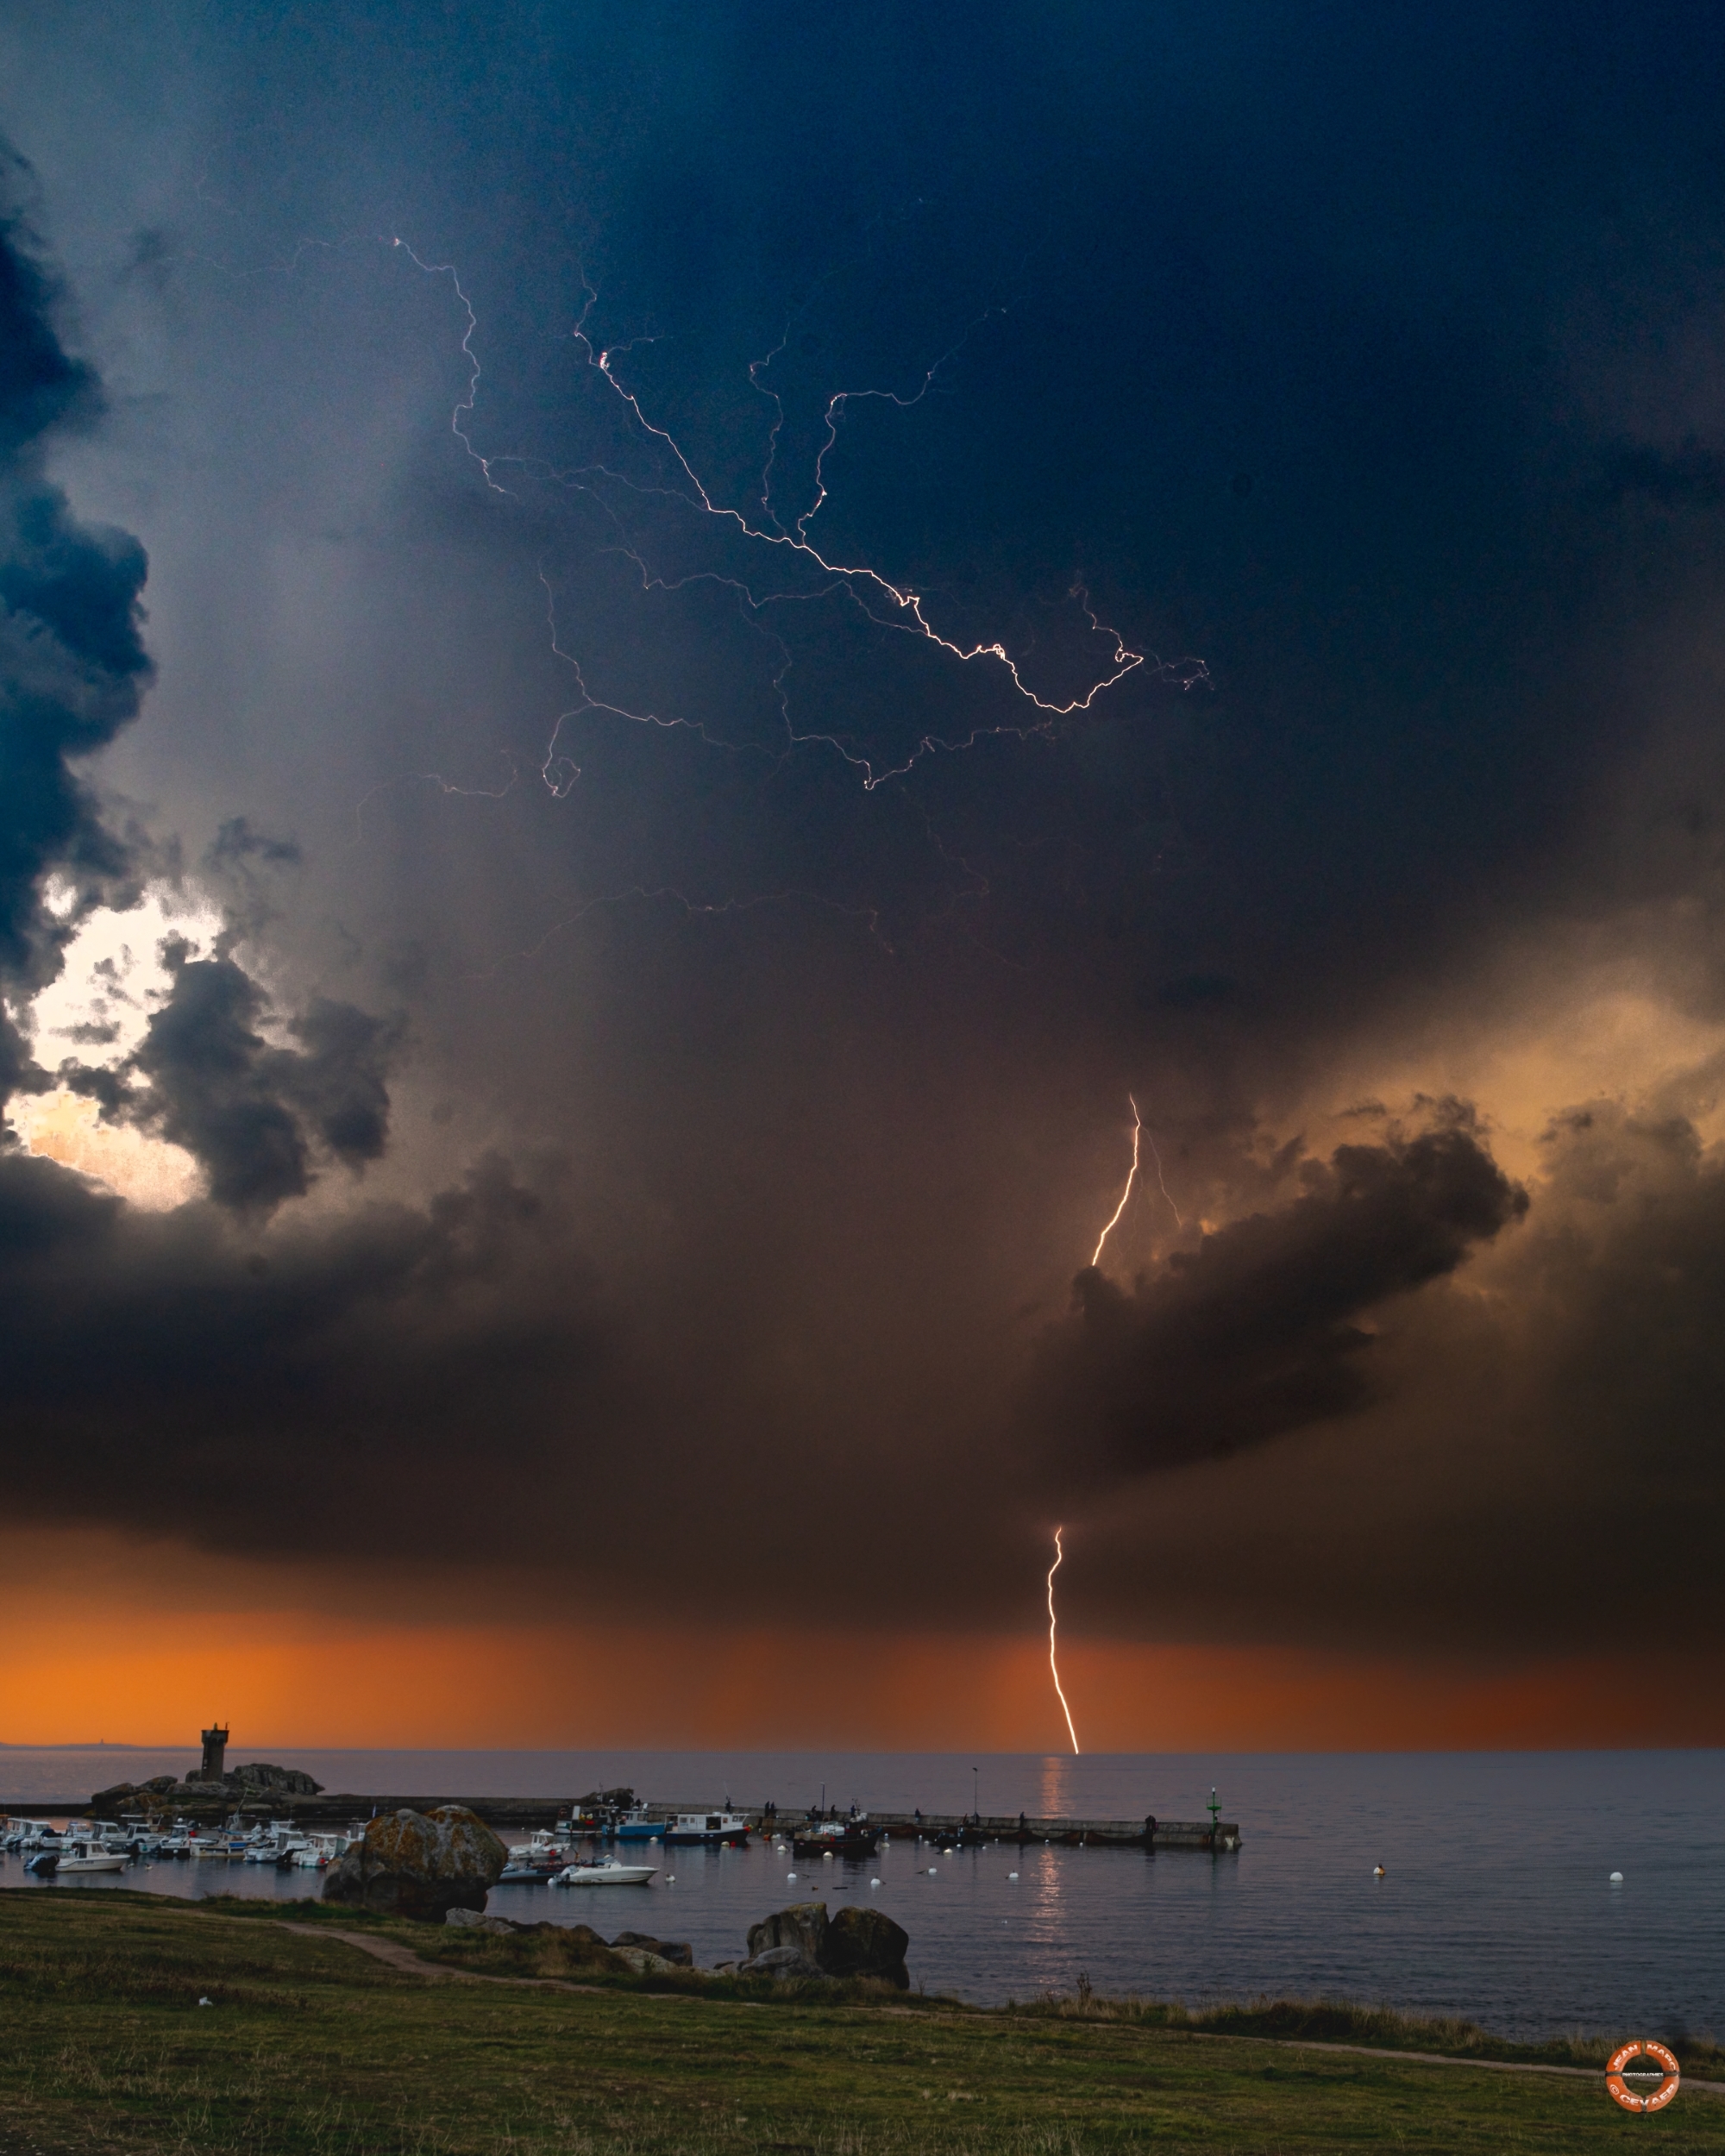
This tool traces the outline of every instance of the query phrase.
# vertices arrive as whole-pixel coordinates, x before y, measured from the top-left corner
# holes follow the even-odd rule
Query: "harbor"
[[[379,1814],[402,1809],[426,1812],[442,1804],[462,1804],[498,1832],[563,1829],[574,1837],[599,1839],[617,1836],[621,1821],[581,1811],[580,1801],[518,1796],[344,1792],[304,1795],[262,1792],[235,1800],[214,1791],[206,1798],[191,1798],[174,1808],[174,1821],[191,1826],[238,1822],[245,1831],[273,1821],[297,1830],[353,1829]],[[923,1812],[916,1809],[859,1814],[878,1834],[948,1843],[1008,1843],[1228,1853],[1243,1846],[1239,1822],[1226,1820],[1175,1821],[1149,1815],[1137,1819]],[[733,1818],[736,1835],[798,1832],[810,1821],[808,1813],[781,1811],[769,1802],[739,1808],[679,1800],[651,1802],[635,1809],[639,1826],[620,1838],[658,1840],[677,1831],[678,1820]],[[118,1823],[150,1818],[150,1810],[129,1811],[108,1792],[81,1807],[44,1808],[45,1814],[88,1821],[111,1808]],[[835,1810],[824,1816],[836,1822],[844,1817]]]
[[[785,1840],[798,1852],[867,1858],[883,1839],[917,1839],[950,1848],[1005,1844],[1230,1854],[1243,1846],[1240,1823],[1226,1818],[1214,1788],[1203,1819],[1167,1819],[1150,1812],[1126,1817],[1084,1813],[956,1811],[914,1805],[828,1805],[824,1787],[818,1804],[781,1805],[774,1797],[737,1802],[728,1789],[721,1799],[642,1799],[632,1784],[594,1788],[580,1796],[470,1793],[458,1788],[414,1792],[328,1790],[304,1770],[257,1760],[231,1768],[226,1764],[231,1729],[218,1722],[201,1731],[201,1755],[196,1769],[110,1784],[65,1813],[69,1819],[97,1822],[105,1839],[125,1844],[147,1836],[151,1852],[164,1839],[203,1855],[227,1844],[252,1849],[272,1839],[299,1845],[362,1833],[367,1820],[396,1811],[426,1813],[448,1803],[464,1807],[505,1838],[514,1833],[550,1837],[555,1846],[580,1840],[654,1843],[671,1847],[704,1843],[739,1843],[751,1837]]]
[[[752,1830],[746,1846],[639,1852],[629,1841],[583,1843],[657,1868],[650,1884],[600,1888],[596,1902],[628,1896],[630,1913],[595,1915],[595,1896],[529,1882],[497,1886],[489,1907],[510,1919],[634,1927],[689,1941],[701,1966],[735,1954],[750,1923],[796,1899],[875,1902],[911,1934],[913,1980],[980,2004],[1071,1990],[1082,1974],[1101,1993],[1187,1998],[1352,1996],[1442,2015],[1464,2010],[1528,2041],[1573,2026],[1659,2026],[1685,2009],[1697,2027],[1725,2027],[1724,1757],[1713,1753],[1470,1756],[989,1754],[639,1750],[406,1752],[265,1749],[326,1785],[334,1816],[304,1830],[344,1833],[373,1807],[337,1793],[472,1794],[489,1811],[506,1795],[540,1824],[495,1828],[511,1849],[555,1825],[581,1792],[631,1788],[688,1810],[709,1793],[758,1819],[776,1794],[774,1839]],[[232,1896],[289,1903],[322,1893],[317,1871],[229,1860],[143,1858],[114,1873],[39,1880],[13,1855],[0,1860],[0,1893],[89,1902],[135,1891],[177,1901]],[[122,1821],[122,1809],[90,1811],[93,1789],[198,1768],[197,1729],[187,1745],[0,1753],[4,1810],[67,1821]],[[929,1838],[975,1813],[989,1827],[1047,1826],[1158,1819],[1153,1850],[1059,1840],[940,1846]],[[797,1858],[792,1835],[821,1804],[823,1782],[839,1808],[911,1823],[887,1828],[873,1861]],[[1214,1856],[1162,1842],[1163,1814],[1205,1831],[1212,1783],[1224,1825],[1240,1822],[1242,1847]]]

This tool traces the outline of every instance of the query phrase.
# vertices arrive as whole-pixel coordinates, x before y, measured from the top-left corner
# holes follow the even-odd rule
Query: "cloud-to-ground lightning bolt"
[[[1142,1121],[1134,1096],[1128,1095],[1134,1119],[1132,1132],[1132,1156],[1127,1179],[1114,1212],[1101,1232],[1090,1263],[1092,1269],[1099,1265],[1107,1238],[1122,1216],[1131,1196],[1139,1168]]]
[[[1054,1577],[1063,1559],[1063,1527],[1057,1526],[1054,1535],[1056,1556],[1047,1575],[1047,1603],[1049,1617],[1049,1659],[1054,1686],[1064,1714],[1074,1753],[1078,1756],[1081,1749],[1069,1705],[1058,1674],[1057,1655],[1057,1623],[1054,1599]]]

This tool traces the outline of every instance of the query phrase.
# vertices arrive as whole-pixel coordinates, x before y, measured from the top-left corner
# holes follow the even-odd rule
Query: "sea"
[[[800,1862],[757,1836],[745,1850],[652,1847],[648,1886],[570,1892],[540,1885],[499,1886],[489,1906],[506,1915],[687,1940],[702,1966],[742,1956],[750,1924],[792,1901],[867,1902],[904,1926],[913,1984],[984,2004],[1076,1990],[1203,2003],[1264,1996],[1336,1997],[1469,2018],[1515,2039],[1584,2031],[1614,2037],[1725,2034],[1725,1752],[1057,1756],[814,1752],[317,1751],[261,1745],[233,1752],[304,1768],[333,1792],[568,1797],[618,1786],[684,1806],[775,1802],[786,1816],[817,1803],[930,1812],[1201,1820],[1214,1789],[1223,1820],[1239,1822],[1243,1846],[1228,1853],[994,1845],[953,1853],[895,1834],[872,1863]],[[196,1754],[109,1746],[47,1750],[0,1745],[0,1808],[41,1816],[113,1783],[185,1771]],[[204,1860],[143,1863],[116,1877],[36,1883],[16,1856],[0,1860],[0,1887],[64,1894],[127,1888],[194,1897],[217,1890],[290,1899],[318,1892],[317,1874]]]

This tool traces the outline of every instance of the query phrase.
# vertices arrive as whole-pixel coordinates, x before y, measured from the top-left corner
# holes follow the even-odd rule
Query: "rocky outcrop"
[[[222,1779],[229,1789],[242,1795],[254,1794],[310,1796],[321,1795],[323,1787],[304,1771],[256,1761],[227,1771]]]
[[[156,1776],[141,1783],[124,1782],[93,1794],[90,1808],[97,1816],[117,1814],[122,1808],[154,1813],[209,1808],[214,1803],[237,1805],[273,1796],[319,1795],[323,1788],[309,1774],[269,1763],[254,1762],[227,1771],[219,1778],[202,1778],[194,1774],[180,1780],[171,1775]]]
[[[431,1922],[444,1921],[452,1908],[483,1911],[488,1892],[508,1861],[505,1846],[474,1813],[461,1806],[446,1804],[424,1814],[411,1810],[396,1811],[369,1821],[364,1836],[324,1876],[323,1899]]]
[[[825,1902],[804,1902],[778,1911],[749,1929],[749,1957],[737,1966],[737,1973],[787,1977],[874,1977],[907,1990],[909,1981],[905,1959],[909,1943],[907,1933],[875,1908],[846,1905],[830,1921]]]

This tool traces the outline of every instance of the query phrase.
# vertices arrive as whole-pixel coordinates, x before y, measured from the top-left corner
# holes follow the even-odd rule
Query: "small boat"
[[[24,1868],[27,1873],[40,1877],[52,1877],[56,1873],[60,1859],[59,1851],[54,1848],[42,1848],[26,1858]]]
[[[500,1876],[500,1883],[534,1883],[549,1882],[568,1863],[573,1852],[567,1842],[559,1842],[549,1830],[537,1830],[529,1842],[508,1846],[508,1862]]]
[[[644,1807],[637,1806],[618,1817],[609,1830],[613,1839],[623,1841],[645,1841],[662,1839],[666,1834],[667,1821],[649,1818]]]
[[[655,1875],[656,1866],[626,1865],[609,1857],[577,1860],[555,1875],[549,1883],[557,1887],[593,1887],[608,1885],[643,1885]]]
[[[850,1820],[792,1837],[794,1855],[799,1858],[819,1858],[829,1856],[858,1861],[873,1858],[878,1853],[879,1831],[859,1820]]]
[[[337,1833],[320,1833],[310,1836],[293,1853],[292,1863],[296,1868],[322,1870],[340,1860],[350,1845],[348,1837]]]
[[[667,1846],[700,1845],[746,1845],[749,1830],[747,1816],[730,1811],[678,1814],[664,1832],[663,1839]]]
[[[124,1869],[130,1859],[124,1853],[110,1853],[96,1845],[79,1843],[59,1857],[56,1877],[71,1874],[119,1872]]]

